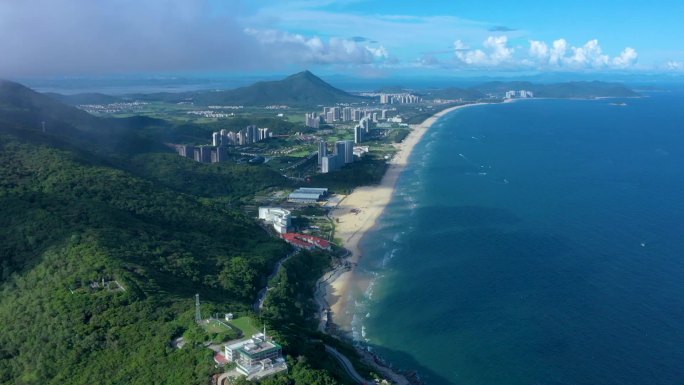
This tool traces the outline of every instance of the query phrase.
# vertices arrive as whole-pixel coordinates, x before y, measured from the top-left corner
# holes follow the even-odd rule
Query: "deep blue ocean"
[[[364,239],[360,270],[374,279],[370,289],[358,295],[354,334],[399,369],[416,370],[427,384],[510,385],[561,384],[611,385],[684,384],[684,93],[651,93],[640,99],[596,100],[529,100],[506,104],[477,106],[453,112],[436,123],[414,150],[408,169],[399,180],[396,195],[375,228]]]

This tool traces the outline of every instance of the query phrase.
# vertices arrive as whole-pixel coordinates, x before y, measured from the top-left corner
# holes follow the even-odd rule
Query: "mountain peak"
[[[313,81],[323,82],[323,80],[308,70],[304,70],[304,71],[299,72],[289,76],[283,80],[295,80],[300,79],[304,80]]]
[[[289,76],[281,80],[259,82],[249,86],[227,91],[206,93],[194,97],[196,103],[204,104],[237,103],[251,105],[269,105],[273,104],[304,105],[333,104],[343,102],[357,102],[365,99],[361,97],[352,95],[329,84],[309,71],[305,70]]]

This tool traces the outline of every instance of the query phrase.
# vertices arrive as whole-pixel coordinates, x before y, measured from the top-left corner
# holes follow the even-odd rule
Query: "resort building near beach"
[[[258,218],[265,221],[265,223],[272,224],[276,232],[283,234],[288,232],[288,230],[291,226],[291,212],[285,209],[277,207],[259,207],[259,214]]]
[[[287,233],[280,235],[284,240],[294,246],[300,249],[313,250],[317,248],[324,250],[330,250],[331,246],[330,242],[324,239],[308,235],[296,233]]]

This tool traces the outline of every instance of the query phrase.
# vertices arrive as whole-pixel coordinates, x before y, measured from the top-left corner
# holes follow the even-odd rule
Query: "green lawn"
[[[219,322],[218,322],[214,320],[208,323],[202,322],[201,325],[206,332],[211,334],[212,333],[223,333],[228,331],[229,329],[225,326]]]
[[[231,320],[229,324],[239,329],[243,332],[244,337],[250,337],[255,334],[261,332],[260,325],[256,324],[255,320],[248,316],[244,316]]]

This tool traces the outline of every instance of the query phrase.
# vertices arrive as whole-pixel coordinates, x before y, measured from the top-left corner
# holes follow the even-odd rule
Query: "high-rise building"
[[[268,138],[269,136],[269,128],[259,128],[259,140],[263,140]]]
[[[343,162],[339,160],[341,158],[337,155],[327,155],[323,157],[322,156],[321,171],[323,173],[327,173],[338,170]]]
[[[200,162],[205,163],[211,163],[212,161],[212,149],[214,149],[210,146],[202,146],[198,149],[200,149],[200,158],[201,158]]]
[[[354,109],[353,112],[353,120],[356,121],[360,121],[363,117],[363,111],[359,109]]]
[[[321,140],[318,145],[318,165],[320,166],[322,163],[322,158],[328,155],[327,152],[327,145],[325,141]]]
[[[227,135],[228,140],[228,144],[232,145],[236,145],[238,141],[238,138],[236,133],[232,131],[230,131]]]
[[[257,142],[259,139],[259,130],[257,126],[256,125],[252,125],[250,126],[249,126],[252,132],[252,142]]]
[[[384,109],[382,110],[381,111],[381,119],[387,119],[387,116],[388,110]]]
[[[319,127],[320,129],[320,120],[319,116],[315,113],[308,113],[306,114],[305,115],[305,126],[318,129]]]
[[[258,129],[256,125],[250,125],[245,128],[245,144],[250,144],[258,141],[259,139],[259,133]]]
[[[342,121],[346,122],[351,121],[352,121],[352,108],[348,107],[344,107],[342,111]]]
[[[327,112],[325,116],[325,122],[329,124],[334,122],[335,120],[334,115],[334,111],[331,110]]]
[[[186,157],[192,159],[194,159],[194,148],[193,146],[183,145],[177,145],[176,147],[177,153],[181,156]]]
[[[336,150],[335,154],[338,156],[340,164],[347,164],[353,162],[353,146],[354,142],[350,140],[345,140],[343,141],[337,141],[335,145],[335,150]]]
[[[221,143],[221,139],[220,132],[213,132],[212,137],[212,146],[216,147],[220,145]]]
[[[359,125],[356,125],[354,129],[354,142],[357,144],[362,143],[364,139],[365,130]]]
[[[211,158],[212,163],[222,162],[226,162],[228,159],[228,152],[226,147],[220,146],[212,150],[212,160]]]
[[[371,119],[367,117],[365,118],[363,118],[359,123],[359,124],[365,131],[367,134],[370,130],[371,123]]]

